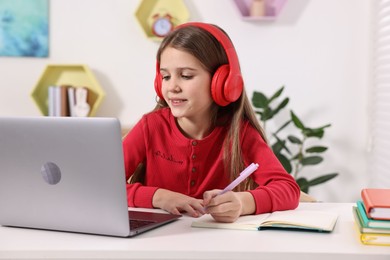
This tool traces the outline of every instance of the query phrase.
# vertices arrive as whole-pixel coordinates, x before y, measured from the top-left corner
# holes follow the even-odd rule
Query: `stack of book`
[[[353,208],[354,219],[357,227],[361,243],[369,245],[377,245],[390,246],[390,189],[380,189],[368,188],[361,191],[361,200],[358,200],[356,204]]]
[[[91,106],[89,104],[88,94],[89,90],[87,87],[76,87],[69,85],[62,85],[58,86],[48,86],[48,116],[66,116],[85,117],[89,115]]]

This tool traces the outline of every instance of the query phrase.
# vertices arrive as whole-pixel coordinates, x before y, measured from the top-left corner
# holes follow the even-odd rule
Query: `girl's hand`
[[[189,215],[193,217],[199,217],[205,213],[203,204],[203,200],[200,199],[196,199],[180,193],[174,192],[164,189],[158,189],[155,193],[153,197],[153,207],[162,209],[172,214],[179,215],[183,212],[185,212]]]
[[[239,216],[243,215],[252,214],[255,212],[255,203],[252,195],[248,192],[236,192],[230,191],[220,195],[221,190],[212,190],[204,193],[204,198],[203,203],[205,207],[207,213],[211,214],[214,219],[219,222],[225,222],[229,223],[233,222],[237,220]]]
[[[242,205],[240,200],[237,196],[235,192],[230,191],[220,195],[221,190],[212,190],[204,193],[204,199],[203,201],[205,206],[206,212],[210,214],[216,221],[221,222],[234,222],[241,214],[242,209]]]

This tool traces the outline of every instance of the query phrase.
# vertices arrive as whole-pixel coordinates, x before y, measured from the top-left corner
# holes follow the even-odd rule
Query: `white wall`
[[[366,159],[369,133],[368,96],[370,92],[371,32],[371,0],[290,0],[276,22],[242,21],[232,0],[185,0],[194,20],[216,23],[227,31],[235,44],[240,60],[247,91],[250,97],[255,89],[271,94],[282,85],[286,86],[285,94],[291,98],[289,108],[293,109],[308,126],[316,127],[328,123],[332,123],[321,143],[330,147],[321,166],[311,168],[308,177],[329,172],[339,172],[340,176],[326,184],[312,188],[310,193],[324,201],[356,201],[368,177]],[[29,96],[41,73],[47,64],[88,64],[107,94],[96,116],[118,117],[124,126],[131,126],[146,112],[153,108],[155,101],[153,84],[155,69],[155,54],[159,44],[147,39],[135,19],[134,13],[140,1],[131,0],[51,0],[50,5],[50,56],[46,58],[20,58],[0,57],[0,115],[31,116],[40,115],[39,111]]]

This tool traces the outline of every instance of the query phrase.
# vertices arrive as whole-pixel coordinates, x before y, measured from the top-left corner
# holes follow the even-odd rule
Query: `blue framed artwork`
[[[33,57],[48,57],[48,0],[0,0],[0,56]]]

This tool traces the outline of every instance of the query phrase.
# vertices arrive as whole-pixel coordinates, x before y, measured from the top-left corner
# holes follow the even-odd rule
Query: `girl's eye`
[[[182,75],[182,79],[183,78],[188,80],[193,78],[193,76],[191,75]]]
[[[162,80],[169,80],[170,78],[170,76],[162,76]]]

